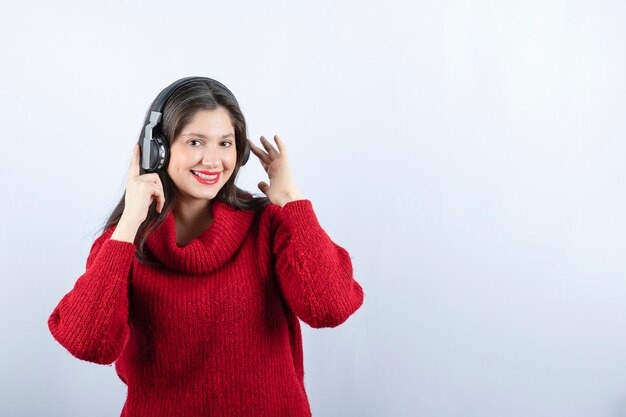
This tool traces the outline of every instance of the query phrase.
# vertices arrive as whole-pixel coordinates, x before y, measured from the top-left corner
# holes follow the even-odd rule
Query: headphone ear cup
[[[246,141],[246,145],[245,145],[243,154],[241,166],[245,165],[248,161],[250,154],[250,146],[247,140]]]
[[[143,153],[148,151],[149,157],[149,164],[148,168],[144,168],[145,172],[151,173],[156,172],[162,169],[166,169],[169,161],[169,149],[167,139],[159,133],[155,133],[149,143],[149,149],[143,149],[143,139],[139,141],[141,152],[140,157],[143,162]]]
[[[161,170],[165,170],[169,161],[169,148],[167,139],[159,131],[153,137],[150,156],[152,172],[155,172]]]

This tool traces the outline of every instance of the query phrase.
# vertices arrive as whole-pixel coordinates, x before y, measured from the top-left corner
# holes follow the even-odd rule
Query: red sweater
[[[334,327],[342,323],[363,304],[362,287],[354,280],[351,259],[347,251],[333,242],[319,224],[310,200],[296,200],[281,207],[272,203],[257,211],[237,210],[218,200],[213,203],[213,223],[198,237],[182,248],[177,245],[173,213],[147,239],[149,251],[167,267],[159,270],[145,265],[133,258],[137,247],[132,243],[110,239],[114,225],[95,240],[87,260],[85,273],[79,277],[72,290],[63,297],[49,318],[48,326],[55,339],[77,358],[101,364],[115,363],[116,372],[128,389],[121,417],[280,416],[302,417],[311,415],[304,384],[303,355],[299,319],[314,328]]]

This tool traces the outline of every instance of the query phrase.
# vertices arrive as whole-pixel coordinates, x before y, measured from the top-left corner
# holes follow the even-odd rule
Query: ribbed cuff
[[[312,202],[308,199],[292,201],[284,205],[281,212],[284,223],[292,233],[304,233],[313,229],[322,228],[313,209]]]

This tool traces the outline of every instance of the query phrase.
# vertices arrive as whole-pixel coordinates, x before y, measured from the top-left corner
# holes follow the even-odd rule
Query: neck
[[[199,235],[211,225],[213,218],[212,208],[213,204],[212,200],[203,201],[201,200],[196,200],[192,202],[186,201],[179,201],[176,207],[173,211],[176,228],[177,239],[180,244],[185,244],[192,240]]]
[[[208,219],[212,218],[212,200],[208,200],[206,201],[199,201],[189,202],[179,201],[175,209],[173,210],[175,219],[182,224],[190,225],[205,221]]]

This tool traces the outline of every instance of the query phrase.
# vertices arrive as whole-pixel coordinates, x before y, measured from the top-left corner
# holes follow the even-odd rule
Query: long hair
[[[250,193],[237,187],[235,181],[240,168],[247,139],[247,131],[245,119],[234,95],[220,83],[214,80],[208,80],[201,79],[188,82],[175,91],[167,101],[164,107],[161,128],[170,146],[173,140],[200,110],[214,110],[221,106],[228,111],[235,131],[235,138],[237,154],[236,164],[232,175],[216,195],[214,200],[221,201],[238,210],[256,210],[270,203],[269,197],[255,197]],[[148,211],[147,217],[138,230],[135,240],[137,247],[135,257],[142,263],[156,267],[160,266],[158,262],[147,253],[145,246],[148,235],[163,222],[176,205],[178,190],[165,168],[157,172],[163,186],[165,198],[165,203],[161,214],[156,211],[157,204],[152,204]],[[102,233],[118,223],[124,211],[126,191],[100,231]],[[147,111],[138,140],[143,139],[143,128],[148,120],[150,111],[155,103],[156,97]],[[140,167],[140,175],[147,172]]]

